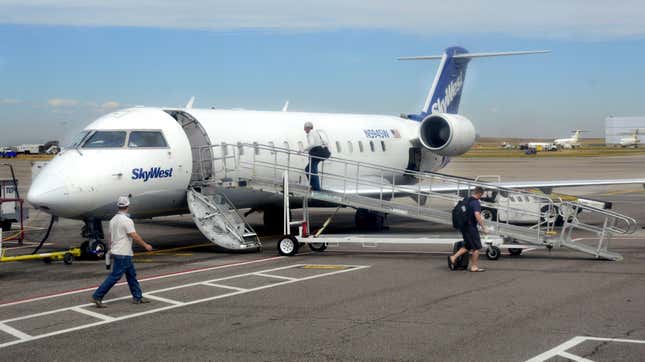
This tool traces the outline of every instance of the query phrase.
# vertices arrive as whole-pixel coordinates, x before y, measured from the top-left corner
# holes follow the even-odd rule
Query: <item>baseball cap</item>
[[[304,128],[312,128],[313,130],[313,126],[312,122],[308,122],[310,121],[304,123]]]
[[[128,197],[126,196],[119,196],[118,200],[117,201],[117,206],[120,207],[126,207],[130,205],[130,202]]]

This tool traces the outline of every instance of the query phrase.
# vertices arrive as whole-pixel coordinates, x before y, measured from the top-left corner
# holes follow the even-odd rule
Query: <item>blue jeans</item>
[[[93,298],[101,301],[108,292],[121,278],[125,274],[130,291],[134,299],[138,300],[142,298],[142,292],[139,284],[136,278],[136,271],[131,256],[113,255],[113,261],[112,270],[110,274],[94,293]]]
[[[309,179],[311,187],[314,191],[320,191],[320,183],[318,173],[318,165],[321,161],[321,159],[310,157],[309,162],[305,169],[306,174]],[[310,168],[311,165],[311,170]]]

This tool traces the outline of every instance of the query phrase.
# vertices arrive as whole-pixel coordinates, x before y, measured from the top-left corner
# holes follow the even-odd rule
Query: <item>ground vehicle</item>
[[[38,144],[24,144],[16,146],[16,149],[18,153],[31,154],[37,154],[41,153],[41,147],[44,145]]]

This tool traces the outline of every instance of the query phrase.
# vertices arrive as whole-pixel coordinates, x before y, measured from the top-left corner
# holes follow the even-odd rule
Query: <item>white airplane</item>
[[[572,130],[573,134],[571,137],[567,138],[556,139],[552,142],[558,147],[563,148],[573,148],[580,147],[580,143],[579,138],[581,132],[585,132],[582,130]]]
[[[631,137],[621,138],[619,144],[622,147],[632,147],[637,148],[640,143],[639,132],[639,128],[636,128],[631,135]]]
[[[313,122],[315,129],[321,130],[331,146],[334,156],[350,160],[371,162],[398,169],[436,171],[444,167],[452,157],[466,153],[476,141],[476,131],[470,120],[458,113],[467,65],[472,58],[539,53],[545,51],[491,53],[469,53],[461,47],[450,47],[440,56],[399,58],[405,60],[440,58],[441,62],[421,112],[403,117],[380,115],[286,112],[286,106],[279,112],[232,110],[192,109],[193,99],[183,108],[134,107],[110,113],[89,124],[72,143],[47,164],[34,179],[27,197],[29,203],[53,215],[85,221],[90,235],[98,238],[102,234],[100,221],[110,219],[115,213],[115,201],[119,195],[129,195],[132,200],[130,211],[132,218],[145,218],[188,213],[187,193],[196,159],[192,148],[220,144],[255,143],[302,150],[306,141],[303,125],[307,120]],[[238,190],[227,195],[236,207],[263,210],[265,225],[282,225],[282,200],[279,195],[249,190]],[[564,182],[499,183],[508,187],[554,187],[621,183],[616,180],[572,180]],[[269,160],[274,157],[267,152],[259,154],[255,158]]]

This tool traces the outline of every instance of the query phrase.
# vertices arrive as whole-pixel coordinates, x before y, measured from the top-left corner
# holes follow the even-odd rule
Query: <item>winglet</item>
[[[185,107],[187,109],[192,109],[195,99],[195,95],[194,97],[193,95],[187,103]]]

